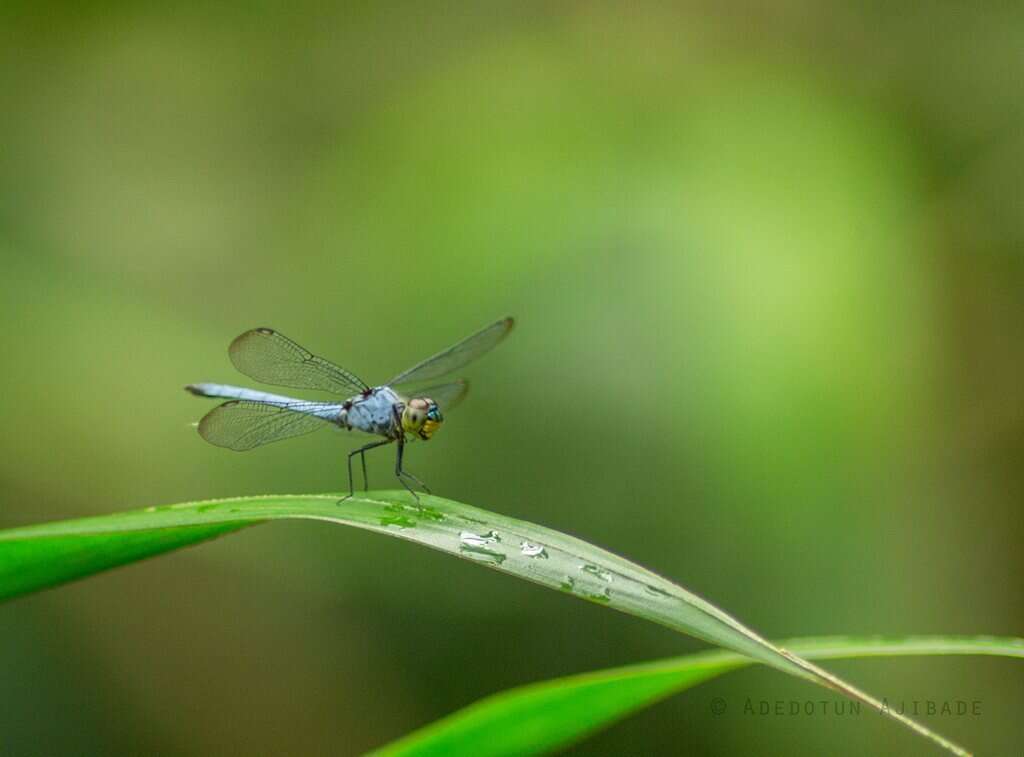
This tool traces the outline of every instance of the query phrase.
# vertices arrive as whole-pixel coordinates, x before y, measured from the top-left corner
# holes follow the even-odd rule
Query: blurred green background
[[[188,10],[129,4],[4,3],[0,14],[0,309],[5,323],[0,380],[0,525],[9,526],[193,499],[253,493],[342,490],[346,439],[320,434],[240,455],[206,445],[189,425],[211,407],[180,390],[190,380],[238,381],[224,350],[243,329],[268,324],[375,382],[509,312],[520,320],[509,341],[467,372],[475,389],[430,445],[413,447],[407,465],[442,495],[568,531],[637,560],[695,590],[765,634],[1022,633],[1022,523],[1024,243],[1023,10],[955,3],[821,4],[797,1],[729,4],[222,4]],[[273,524],[0,607],[0,736],[3,754],[357,754],[502,687],[698,649],[703,645],[655,626],[393,540],[318,523]],[[930,753],[927,743],[876,716],[749,717],[743,701],[831,698],[801,682],[761,669],[733,675],[665,703],[572,749],[572,754]],[[1018,749],[1024,670],[1002,659],[834,662],[835,671],[889,699],[980,700],[982,716],[921,718],[983,754]],[[371,455],[372,482],[392,487],[390,453]],[[724,716],[710,713],[716,695],[730,703]]]

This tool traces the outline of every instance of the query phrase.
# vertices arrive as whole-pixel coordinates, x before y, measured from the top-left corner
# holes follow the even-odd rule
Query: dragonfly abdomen
[[[212,383],[199,383],[186,386],[187,390],[193,394],[201,396],[256,401],[274,404],[286,404],[299,401],[286,396],[235,386]]]
[[[342,409],[341,404],[309,401],[237,386],[209,383],[187,384],[186,389],[193,394],[207,397],[256,402],[288,409],[290,411],[314,416],[337,423]]]

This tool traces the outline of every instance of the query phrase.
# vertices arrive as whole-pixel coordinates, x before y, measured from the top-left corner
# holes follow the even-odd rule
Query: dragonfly
[[[369,490],[365,457],[368,450],[396,443],[395,477],[418,500],[413,484],[430,494],[429,487],[403,467],[404,446],[412,440],[430,441],[444,421],[444,414],[455,407],[468,393],[468,381],[460,379],[404,393],[400,387],[444,377],[468,365],[495,347],[513,329],[514,319],[507,316],[409,368],[382,385],[370,386],[347,369],[315,355],[274,329],[258,328],[244,332],[232,342],[227,353],[238,371],[260,382],[277,386],[323,391],[346,398],[335,402],[303,400],[242,387],[213,383],[188,384],[184,389],[197,396],[229,399],[206,414],[197,424],[199,435],[209,443],[237,451],[247,451],[266,444],[310,433],[329,426],[379,437],[348,454],[349,497],[354,496],[353,457],[360,456],[365,490]]]

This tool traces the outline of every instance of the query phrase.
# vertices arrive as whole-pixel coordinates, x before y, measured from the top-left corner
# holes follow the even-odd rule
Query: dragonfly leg
[[[419,479],[414,475],[404,470],[402,464],[404,449],[404,443],[400,438],[398,445],[396,459],[396,467],[395,471],[396,475],[405,488],[411,493],[418,502],[419,498],[417,494],[411,486],[407,483],[406,478],[410,479],[414,482],[428,494],[431,493],[430,489]]]
[[[364,491],[368,491],[369,488],[368,483],[368,479],[365,456],[365,448],[360,451],[360,456],[362,468],[364,479]]]
[[[350,498],[354,497],[354,484],[352,466],[352,458],[358,454],[361,458],[364,477],[364,485],[368,491],[368,482],[365,459],[365,452],[371,449],[390,443],[390,440],[385,439],[380,441],[373,442],[366,445],[349,453],[347,457],[347,462],[350,493],[338,502],[342,502]]]

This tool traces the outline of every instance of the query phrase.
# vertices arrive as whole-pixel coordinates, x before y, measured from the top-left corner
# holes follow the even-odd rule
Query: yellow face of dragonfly
[[[414,398],[409,401],[402,414],[402,427],[404,432],[415,435],[424,440],[429,440],[443,422],[443,418],[439,408],[435,402],[428,398]]]

